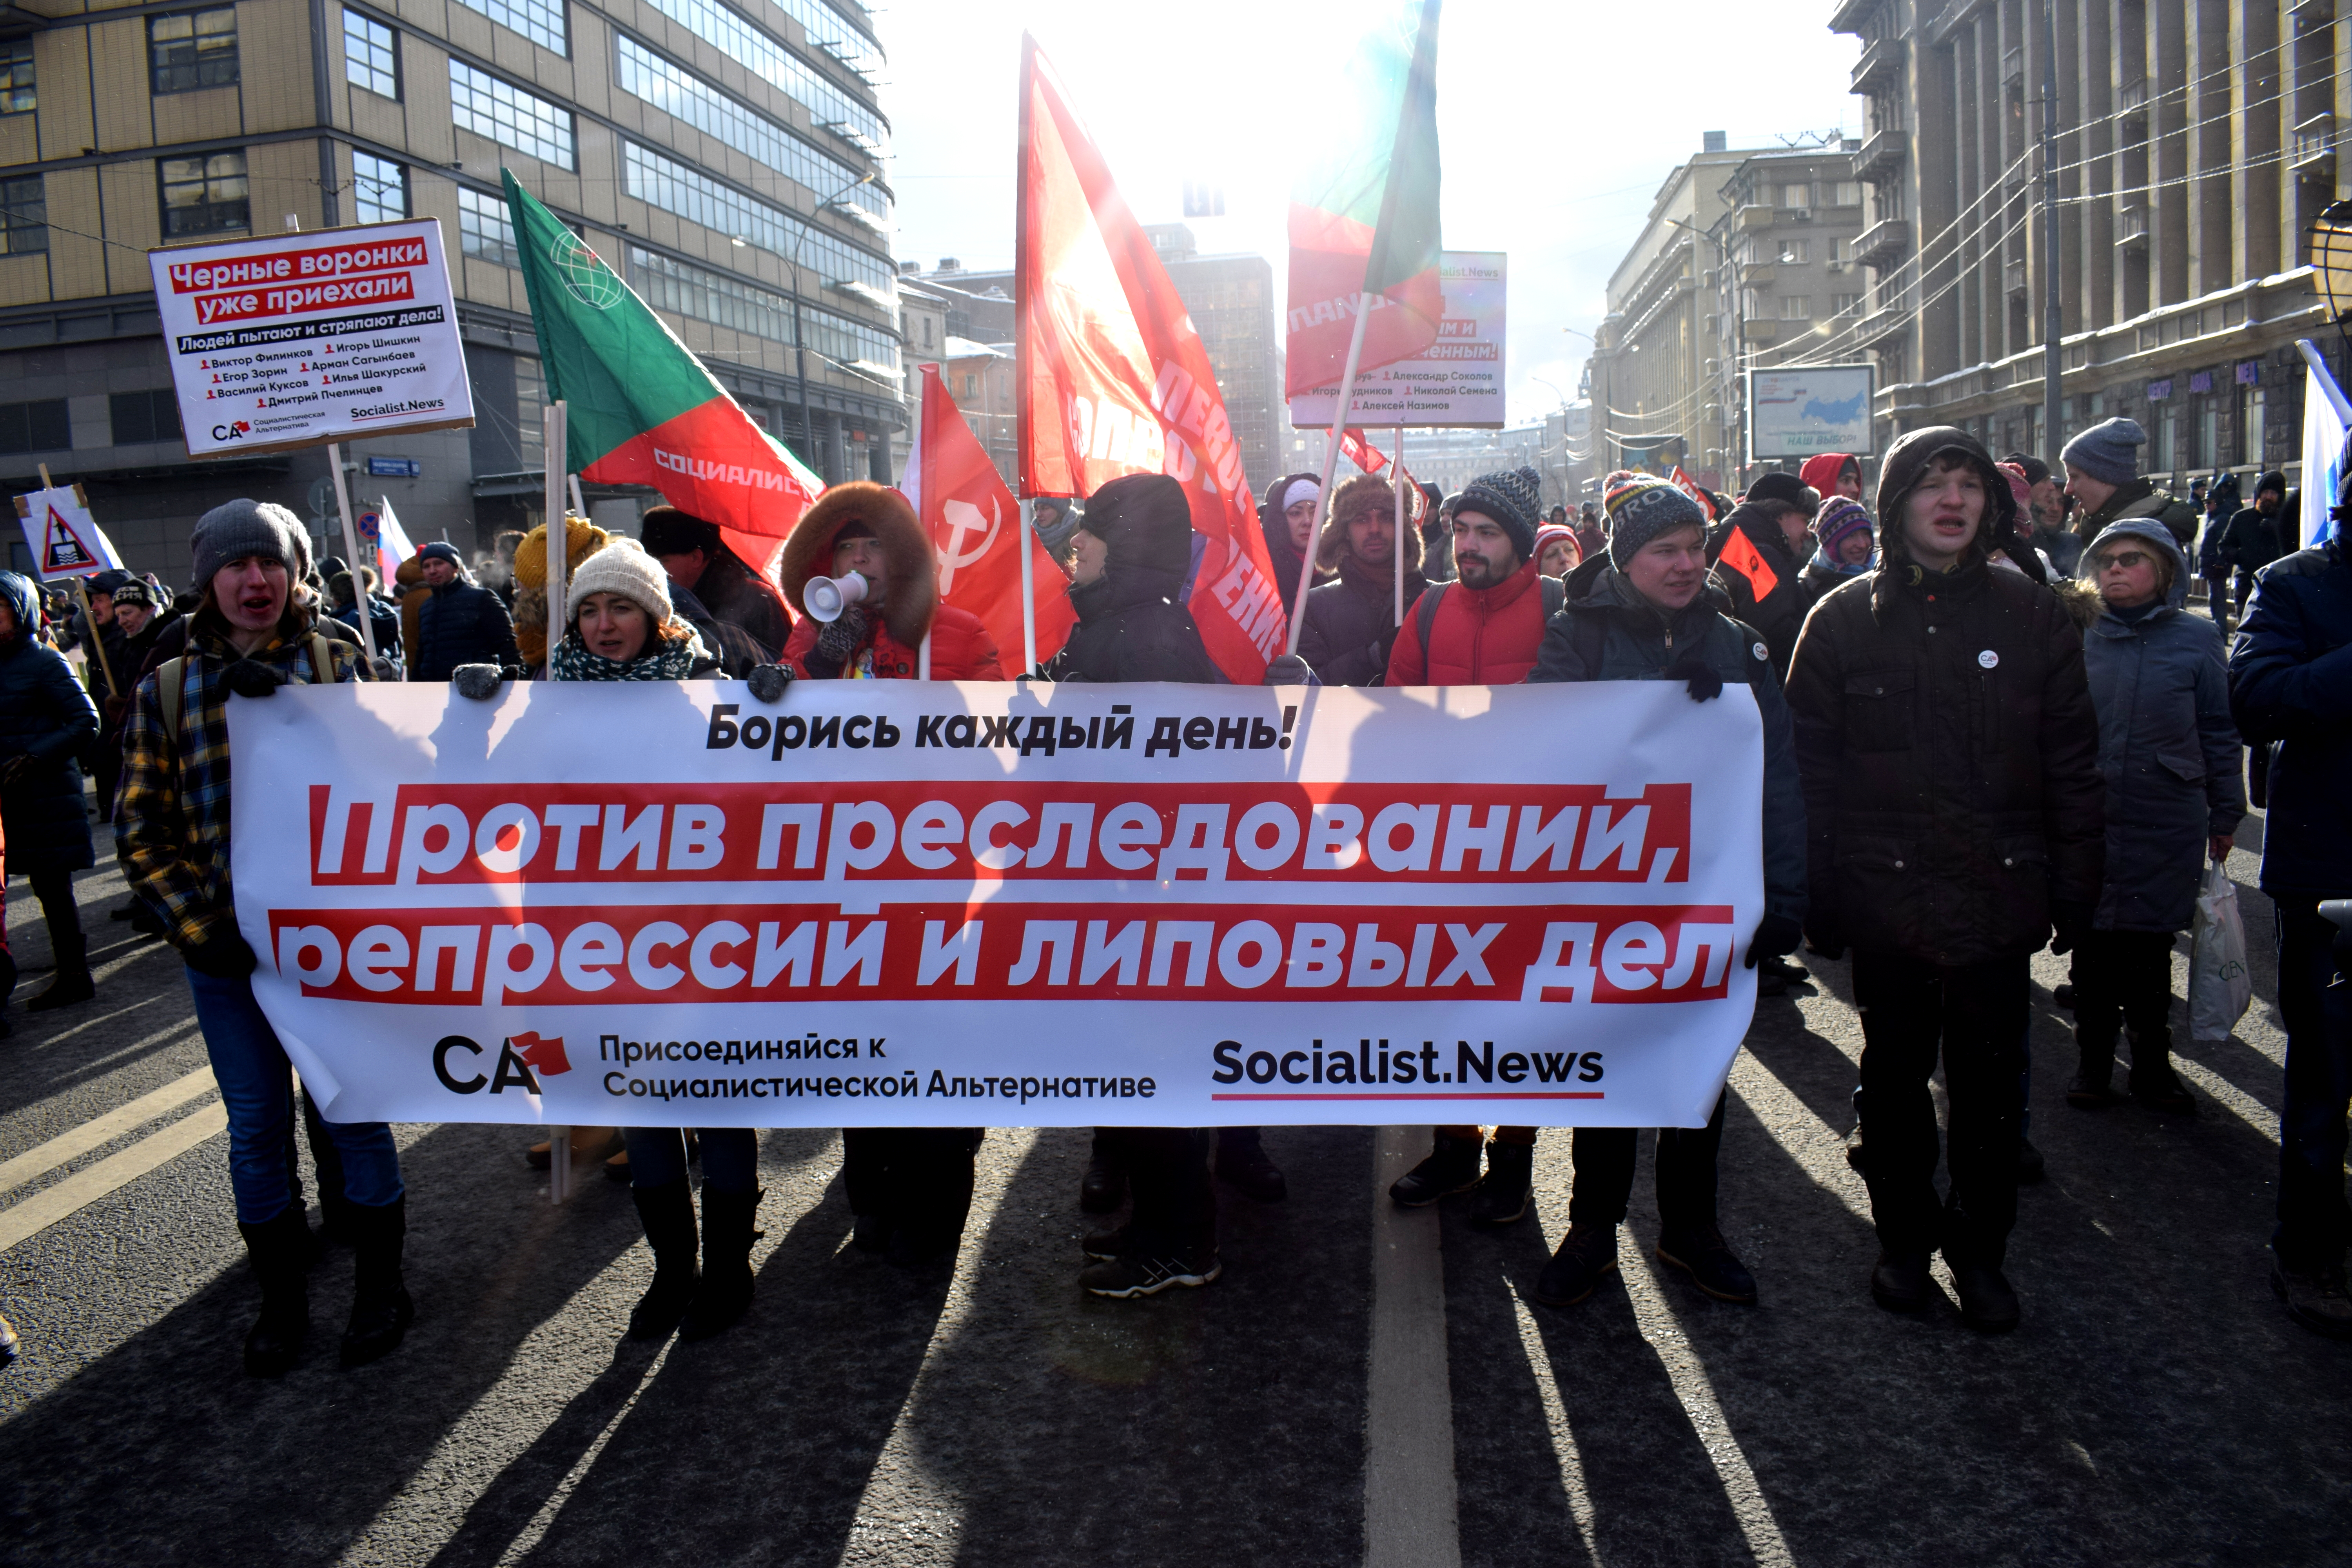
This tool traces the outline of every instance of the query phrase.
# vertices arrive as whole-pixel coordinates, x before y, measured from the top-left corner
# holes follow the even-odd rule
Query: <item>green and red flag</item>
[[[1294,183],[1290,207],[1286,392],[1288,396],[1338,385],[1359,311],[1367,312],[1360,372],[1420,354],[1436,342],[1444,306],[1440,282],[1440,167],[1434,102],[1435,54],[1441,0],[1394,0],[1378,8],[1342,65],[1338,98],[1328,112],[1329,141]]]
[[[770,568],[793,522],[824,488],[823,481],[753,421],[646,302],[575,234],[523,188],[509,170],[502,174],[550,398],[568,404],[567,465],[585,479],[654,487],[672,504],[720,528],[730,547],[757,569]]]

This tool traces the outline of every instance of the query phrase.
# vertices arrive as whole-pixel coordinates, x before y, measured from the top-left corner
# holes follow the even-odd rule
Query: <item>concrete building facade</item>
[[[2337,132],[2352,110],[2352,30],[2328,0],[2054,0],[2056,103],[2044,103],[2045,14],[2017,0],[1843,0],[1828,25],[1864,41],[1851,85],[1867,107],[1853,176],[1868,186],[1872,221],[1854,248],[1873,277],[1864,316],[1817,352],[1824,357],[1868,353],[1879,367],[1876,415],[1882,433],[1956,423],[1993,446],[2053,457],[2067,435],[2114,415],[2130,415],[2148,430],[2144,465],[2184,486],[2191,474],[2297,468],[2304,368],[2294,340],[2312,336],[2342,371],[2341,348],[2309,265],[2311,221],[2346,189],[2336,162]],[[2054,268],[2062,301],[2062,429],[2043,430],[2043,286]],[[2044,112],[2055,111],[2058,238],[2054,256],[2044,242],[2042,136]]]
[[[178,437],[145,253],[154,246],[425,216],[442,221],[479,424],[472,430],[350,444],[360,492],[390,498],[412,535],[487,549],[491,531],[536,517],[545,383],[498,177],[504,165],[614,265],[753,415],[830,478],[890,473],[893,437],[906,427],[886,163],[889,132],[871,81],[884,59],[868,15],[853,0],[249,0],[206,6],[32,0],[0,16],[0,473],[28,489],[37,463],[88,485],[99,518],[134,565],[184,576],[193,520],[221,499],[247,493],[322,516],[323,452],[191,464]],[[627,524],[651,492],[594,492],[599,518]],[[417,478],[372,475],[369,458],[413,458]],[[805,331],[805,395],[793,333],[796,297]]]

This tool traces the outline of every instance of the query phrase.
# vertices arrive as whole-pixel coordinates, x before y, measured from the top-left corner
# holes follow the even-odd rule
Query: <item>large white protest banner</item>
[[[1502,428],[1505,424],[1507,257],[1502,252],[1444,252],[1438,272],[1444,303],[1437,341],[1420,354],[1360,373],[1350,403],[1348,424],[1378,426]],[[1339,396],[1337,380],[1289,398],[1291,418],[1297,426],[1329,426]],[[1294,332],[1315,323],[1300,320],[1307,309],[1295,306],[1290,327]]]
[[[772,708],[737,683],[525,683],[476,703],[438,684],[295,688],[232,705],[234,889],[241,929],[262,960],[256,995],[332,1119],[669,1125],[1169,1124],[1409,1121],[1702,1125],[1753,1010],[1754,976],[1739,957],[1760,916],[1761,726],[1744,687],[1695,704],[1677,683],[1398,689],[799,681]]]
[[[352,438],[470,426],[475,417],[438,222],[426,219],[163,247],[148,254],[186,447],[192,458],[260,454]]]

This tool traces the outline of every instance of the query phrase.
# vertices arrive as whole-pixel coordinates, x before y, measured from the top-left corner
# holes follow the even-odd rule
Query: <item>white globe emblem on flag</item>
[[[621,300],[621,289],[617,279],[578,237],[564,229],[557,235],[549,247],[550,258],[566,289],[581,302],[600,310],[611,309]]]
[[[956,568],[974,564],[986,557],[1002,526],[1002,514],[994,499],[991,497],[989,515],[984,518],[977,507],[964,500],[950,499],[943,501],[944,519],[951,535],[946,544],[937,548],[940,570],[939,587],[942,595],[951,592]],[[985,533],[978,546],[967,552],[962,547],[968,535],[984,530]]]

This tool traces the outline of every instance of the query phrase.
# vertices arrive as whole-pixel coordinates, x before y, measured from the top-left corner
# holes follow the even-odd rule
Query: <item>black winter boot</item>
[[[665,1340],[677,1326],[694,1300],[698,1278],[697,1260],[698,1237],[692,1195],[685,1177],[654,1186],[633,1188],[633,1197],[656,1262],[655,1278],[633,1310],[626,1332],[634,1340]]]
[[[2169,1060],[2169,1028],[2159,1028],[2151,1035],[2135,1035],[2132,1044],[2132,1060],[2127,1081],[2132,1097],[2153,1109],[2174,1114],[2195,1115],[2198,1106]]]
[[[273,1378],[280,1376],[295,1363],[309,1326],[306,1276],[310,1249],[308,1224],[301,1211],[290,1205],[271,1219],[256,1225],[240,1222],[238,1228],[247,1245],[253,1270],[262,1292],[262,1312],[244,1340],[244,1363],[248,1375]]]
[[[79,932],[56,939],[56,975],[50,985],[26,1005],[28,1012],[46,1011],[90,1000],[95,996],[94,984],[87,964],[87,935]]]
[[[1089,1163],[1082,1179],[1080,1199],[1082,1211],[1090,1214],[1109,1214],[1123,1206],[1127,1196],[1127,1173],[1112,1141],[1098,1130],[1093,1137]]]
[[[1423,1206],[1448,1195],[1468,1190],[1479,1181],[1483,1143],[1479,1138],[1459,1138],[1439,1131],[1434,1135],[1433,1152],[1389,1188],[1391,1197],[1402,1206]]]
[[[754,1219],[762,1193],[721,1194],[706,1185],[702,1196],[703,1274],[678,1330],[682,1340],[698,1341],[718,1334],[740,1321],[748,1310],[753,1296],[754,1278],[748,1258],[755,1237]]]
[[[1470,1219],[1474,1226],[1498,1227],[1517,1222],[1526,1215],[1531,1186],[1534,1144],[1507,1143],[1496,1140],[1486,1145],[1486,1172],[1473,1194]]]
[[[340,1345],[340,1363],[348,1369],[375,1362],[397,1348],[415,1316],[414,1303],[403,1282],[402,1261],[405,1232],[404,1196],[383,1206],[351,1204],[346,1216],[355,1257],[355,1293],[351,1315]]]
[[[2077,1072],[2065,1093],[2068,1104],[2077,1109],[2100,1110],[2113,1103],[2116,1098],[2112,1084],[2116,1041],[2111,1037],[2099,1042],[2089,1037],[2078,1027],[2077,1039],[2080,1059]]]
[[[958,1129],[910,1131],[908,1168],[898,1196],[894,1226],[884,1250],[887,1261],[902,1268],[915,1268],[955,1258],[974,1188],[977,1138]]]
[[[1286,1178],[1263,1151],[1262,1130],[1256,1127],[1226,1127],[1219,1130],[1215,1166],[1217,1177],[1258,1203],[1278,1203],[1286,1197]]]

